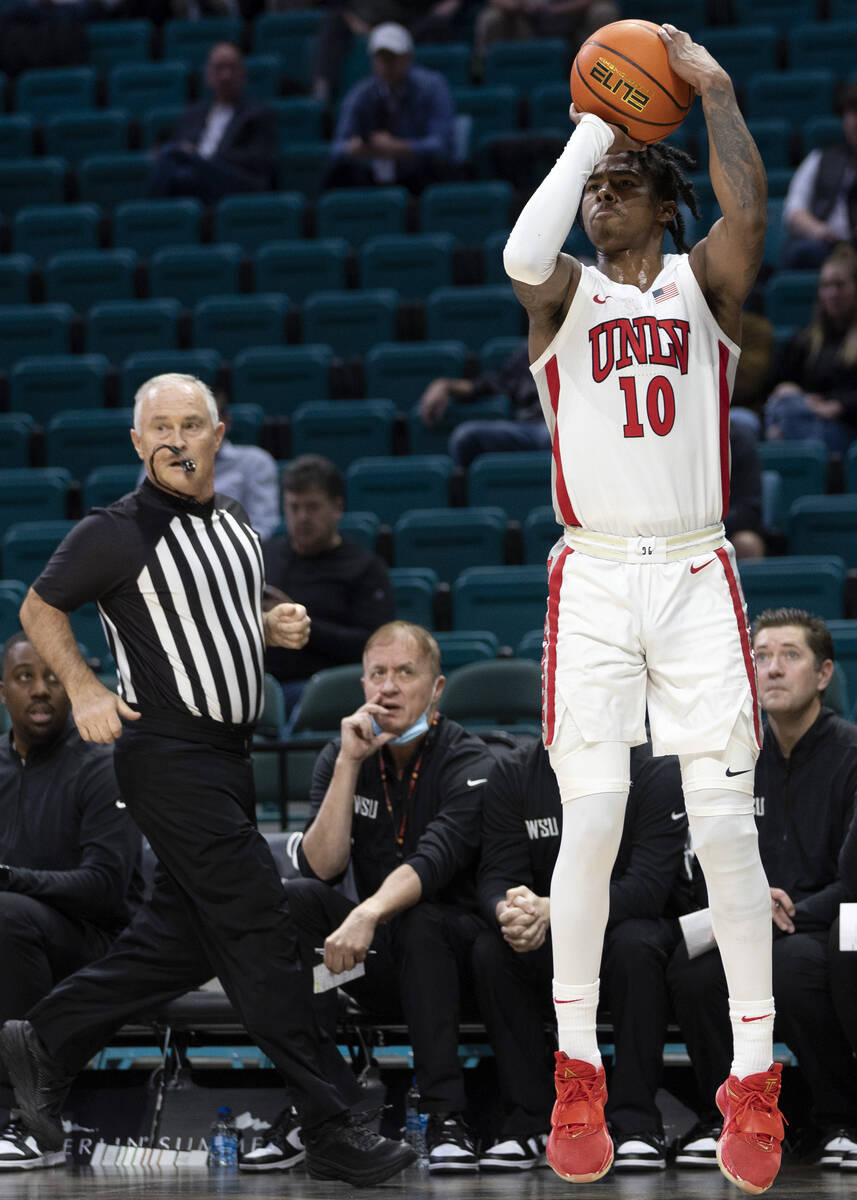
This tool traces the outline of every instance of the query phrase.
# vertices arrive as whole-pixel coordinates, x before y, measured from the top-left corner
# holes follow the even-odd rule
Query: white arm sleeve
[[[506,273],[513,279],[534,286],[545,282],[553,274],[558,256],[576,217],[585,184],[597,163],[613,142],[613,132],[602,119],[592,114],[584,114],[554,166],[524,207],[506,243],[503,258]]]

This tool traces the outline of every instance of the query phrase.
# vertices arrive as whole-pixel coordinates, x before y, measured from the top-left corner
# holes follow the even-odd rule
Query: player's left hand
[[[724,70],[705,47],[693,41],[688,33],[678,30],[675,26],[665,23],[658,28],[658,35],[666,48],[670,65],[676,74],[694,87],[697,92],[701,93],[706,83],[716,76],[728,76]]]
[[[300,649],[307,643],[310,631],[310,619],[303,605],[291,602],[277,604],[274,608],[263,614],[265,638],[268,645],[292,649]]]
[[[364,961],[374,938],[375,922],[359,905],[349,913],[339,927],[326,938],[324,944],[324,963],[331,972],[335,974],[352,969],[355,965]]]

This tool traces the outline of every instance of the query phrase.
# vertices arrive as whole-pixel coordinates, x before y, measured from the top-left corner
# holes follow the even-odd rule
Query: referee
[[[0,1029],[0,1056],[8,1069],[23,1122],[44,1150],[62,1146],[61,1106],[74,1075],[128,1018],[194,988],[216,973],[248,1032],[281,1071],[300,1115],[310,1175],[358,1184],[380,1183],[413,1160],[411,1148],[376,1136],[349,1116],[345,1099],[321,1073],[322,1040],[300,972],[297,944],[278,872],[267,844],[256,828],[250,744],[263,701],[263,646],[302,647],[308,638],[309,620],[301,605],[281,604],[262,614],[263,566],[258,540],[240,504],[214,492],[214,457],[224,434],[210,390],[193,377],[168,373],[145,382],[136,395],[131,438],[148,476],[138,489],[105,509],[95,509],[68,534],[30,590],[20,613],[27,635],[66,687],[79,733],[87,741],[114,743],[114,764],[122,798],[159,859],[152,897],[102,959],[65,980],[31,1010],[26,1021],[9,1021]],[[67,614],[89,600],[96,601],[118,671],[118,696],[101,685],[80,656]]]

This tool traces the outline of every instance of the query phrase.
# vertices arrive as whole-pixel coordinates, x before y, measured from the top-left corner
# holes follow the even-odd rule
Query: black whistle
[[[194,460],[189,458],[184,458],[180,460],[180,465],[185,473],[191,473],[196,471],[196,464]],[[166,445],[165,447],[168,451],[177,456],[180,454],[178,447]]]

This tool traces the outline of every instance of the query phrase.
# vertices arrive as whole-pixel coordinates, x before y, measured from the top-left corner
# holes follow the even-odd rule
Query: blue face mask
[[[387,745],[403,745],[411,742],[422,735],[427,732],[429,727],[428,722],[427,715],[423,714],[414,724],[401,734],[389,741]],[[372,721],[373,734],[377,735],[384,732],[373,716]]]

